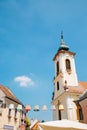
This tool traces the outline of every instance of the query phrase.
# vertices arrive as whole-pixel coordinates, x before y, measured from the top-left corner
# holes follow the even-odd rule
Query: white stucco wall
[[[76,106],[74,102],[72,101],[75,100],[77,98],[77,94],[68,93],[67,95],[66,91],[64,94],[64,90],[65,80],[67,81],[67,86],[71,87],[70,86],[74,87],[72,86],[78,86],[78,80],[76,70],[75,61],[73,53],[72,53],[66,52],[68,53],[59,53],[56,57],[55,62],[54,60],[55,66],[55,75],[54,84],[55,82],[54,89],[54,105],[55,105],[57,109],[54,113],[53,111],[53,118],[54,120],[58,119],[58,104],[56,104],[55,100],[59,101],[58,100],[64,105],[64,109],[65,110],[61,111],[61,115],[62,119],[78,120],[77,119]],[[66,59],[69,59],[70,61],[71,68],[70,72],[71,73],[67,72],[66,67],[66,62],[65,64]],[[57,76],[56,74],[57,70],[57,66],[56,65],[58,60],[59,64],[59,72],[63,73],[62,74],[62,76],[60,75]],[[59,84],[59,90],[57,90],[57,86],[56,84],[58,80]]]
[[[75,62],[74,56],[67,53],[63,54],[60,54],[59,57],[58,55],[55,61],[55,78],[56,76],[57,69],[56,66],[58,60],[59,62],[59,72],[60,70],[63,74],[64,78],[64,80],[67,80],[67,85],[72,86],[78,86],[78,82],[77,75],[76,71]],[[69,59],[71,64],[71,73],[69,74],[68,72],[67,74],[65,62],[66,59]]]
[[[11,118],[8,118],[8,113],[9,109],[7,108],[3,108],[1,109],[0,107],[1,112],[2,110],[2,115],[0,115],[0,123],[1,121],[0,126],[0,130],[3,130],[4,125],[13,126],[14,126],[14,130],[18,130],[20,124],[21,116],[20,112],[18,110],[17,113],[17,120],[14,119],[14,112],[16,111],[12,110],[11,111]]]

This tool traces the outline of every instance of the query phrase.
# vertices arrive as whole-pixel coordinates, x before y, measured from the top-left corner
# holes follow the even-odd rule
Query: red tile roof
[[[79,81],[78,86],[72,87],[70,85],[68,91],[67,89],[68,92],[77,93],[81,94],[82,93],[86,90],[87,90],[87,82],[85,82]]]
[[[87,88],[87,82],[85,82],[79,81],[79,86],[80,86],[84,89],[82,90],[86,90]]]
[[[22,104],[23,105],[16,97],[11,91],[8,87],[3,87],[5,86],[0,85],[0,90],[4,92],[3,93],[6,95],[4,96],[10,99],[19,104]]]

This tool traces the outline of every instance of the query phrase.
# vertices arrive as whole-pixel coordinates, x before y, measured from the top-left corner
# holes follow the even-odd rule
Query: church
[[[53,59],[54,63],[55,72],[53,81],[54,85],[54,91],[52,97],[52,105],[54,105],[56,109],[54,110],[53,111],[53,120],[60,120],[65,119],[87,123],[87,103],[86,103],[81,106],[79,102],[78,103],[78,99],[86,90],[87,92],[87,82],[78,81],[77,72],[76,74],[75,57],[75,53],[70,51],[69,45],[68,47],[64,41],[63,34],[62,32],[61,34],[61,42],[57,52],[54,57]]]

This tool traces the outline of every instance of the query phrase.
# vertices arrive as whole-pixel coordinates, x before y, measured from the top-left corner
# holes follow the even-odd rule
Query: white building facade
[[[0,130],[20,130],[20,128],[23,124],[24,127],[25,121],[26,113],[24,105],[14,96],[10,89],[1,85],[0,86]]]

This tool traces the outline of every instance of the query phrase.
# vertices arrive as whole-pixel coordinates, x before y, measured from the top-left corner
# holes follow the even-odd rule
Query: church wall
[[[60,68],[62,71],[64,78],[65,81],[66,79],[67,81],[67,85],[74,86],[78,86],[77,74],[76,73],[74,60],[73,56],[71,56],[67,54],[61,54],[60,58],[61,56],[60,64]],[[69,74],[66,70],[66,68],[65,61],[66,59],[69,59],[71,63],[71,71]],[[62,60],[62,61],[61,62],[61,60]],[[69,80],[67,80],[67,79],[68,79]]]

